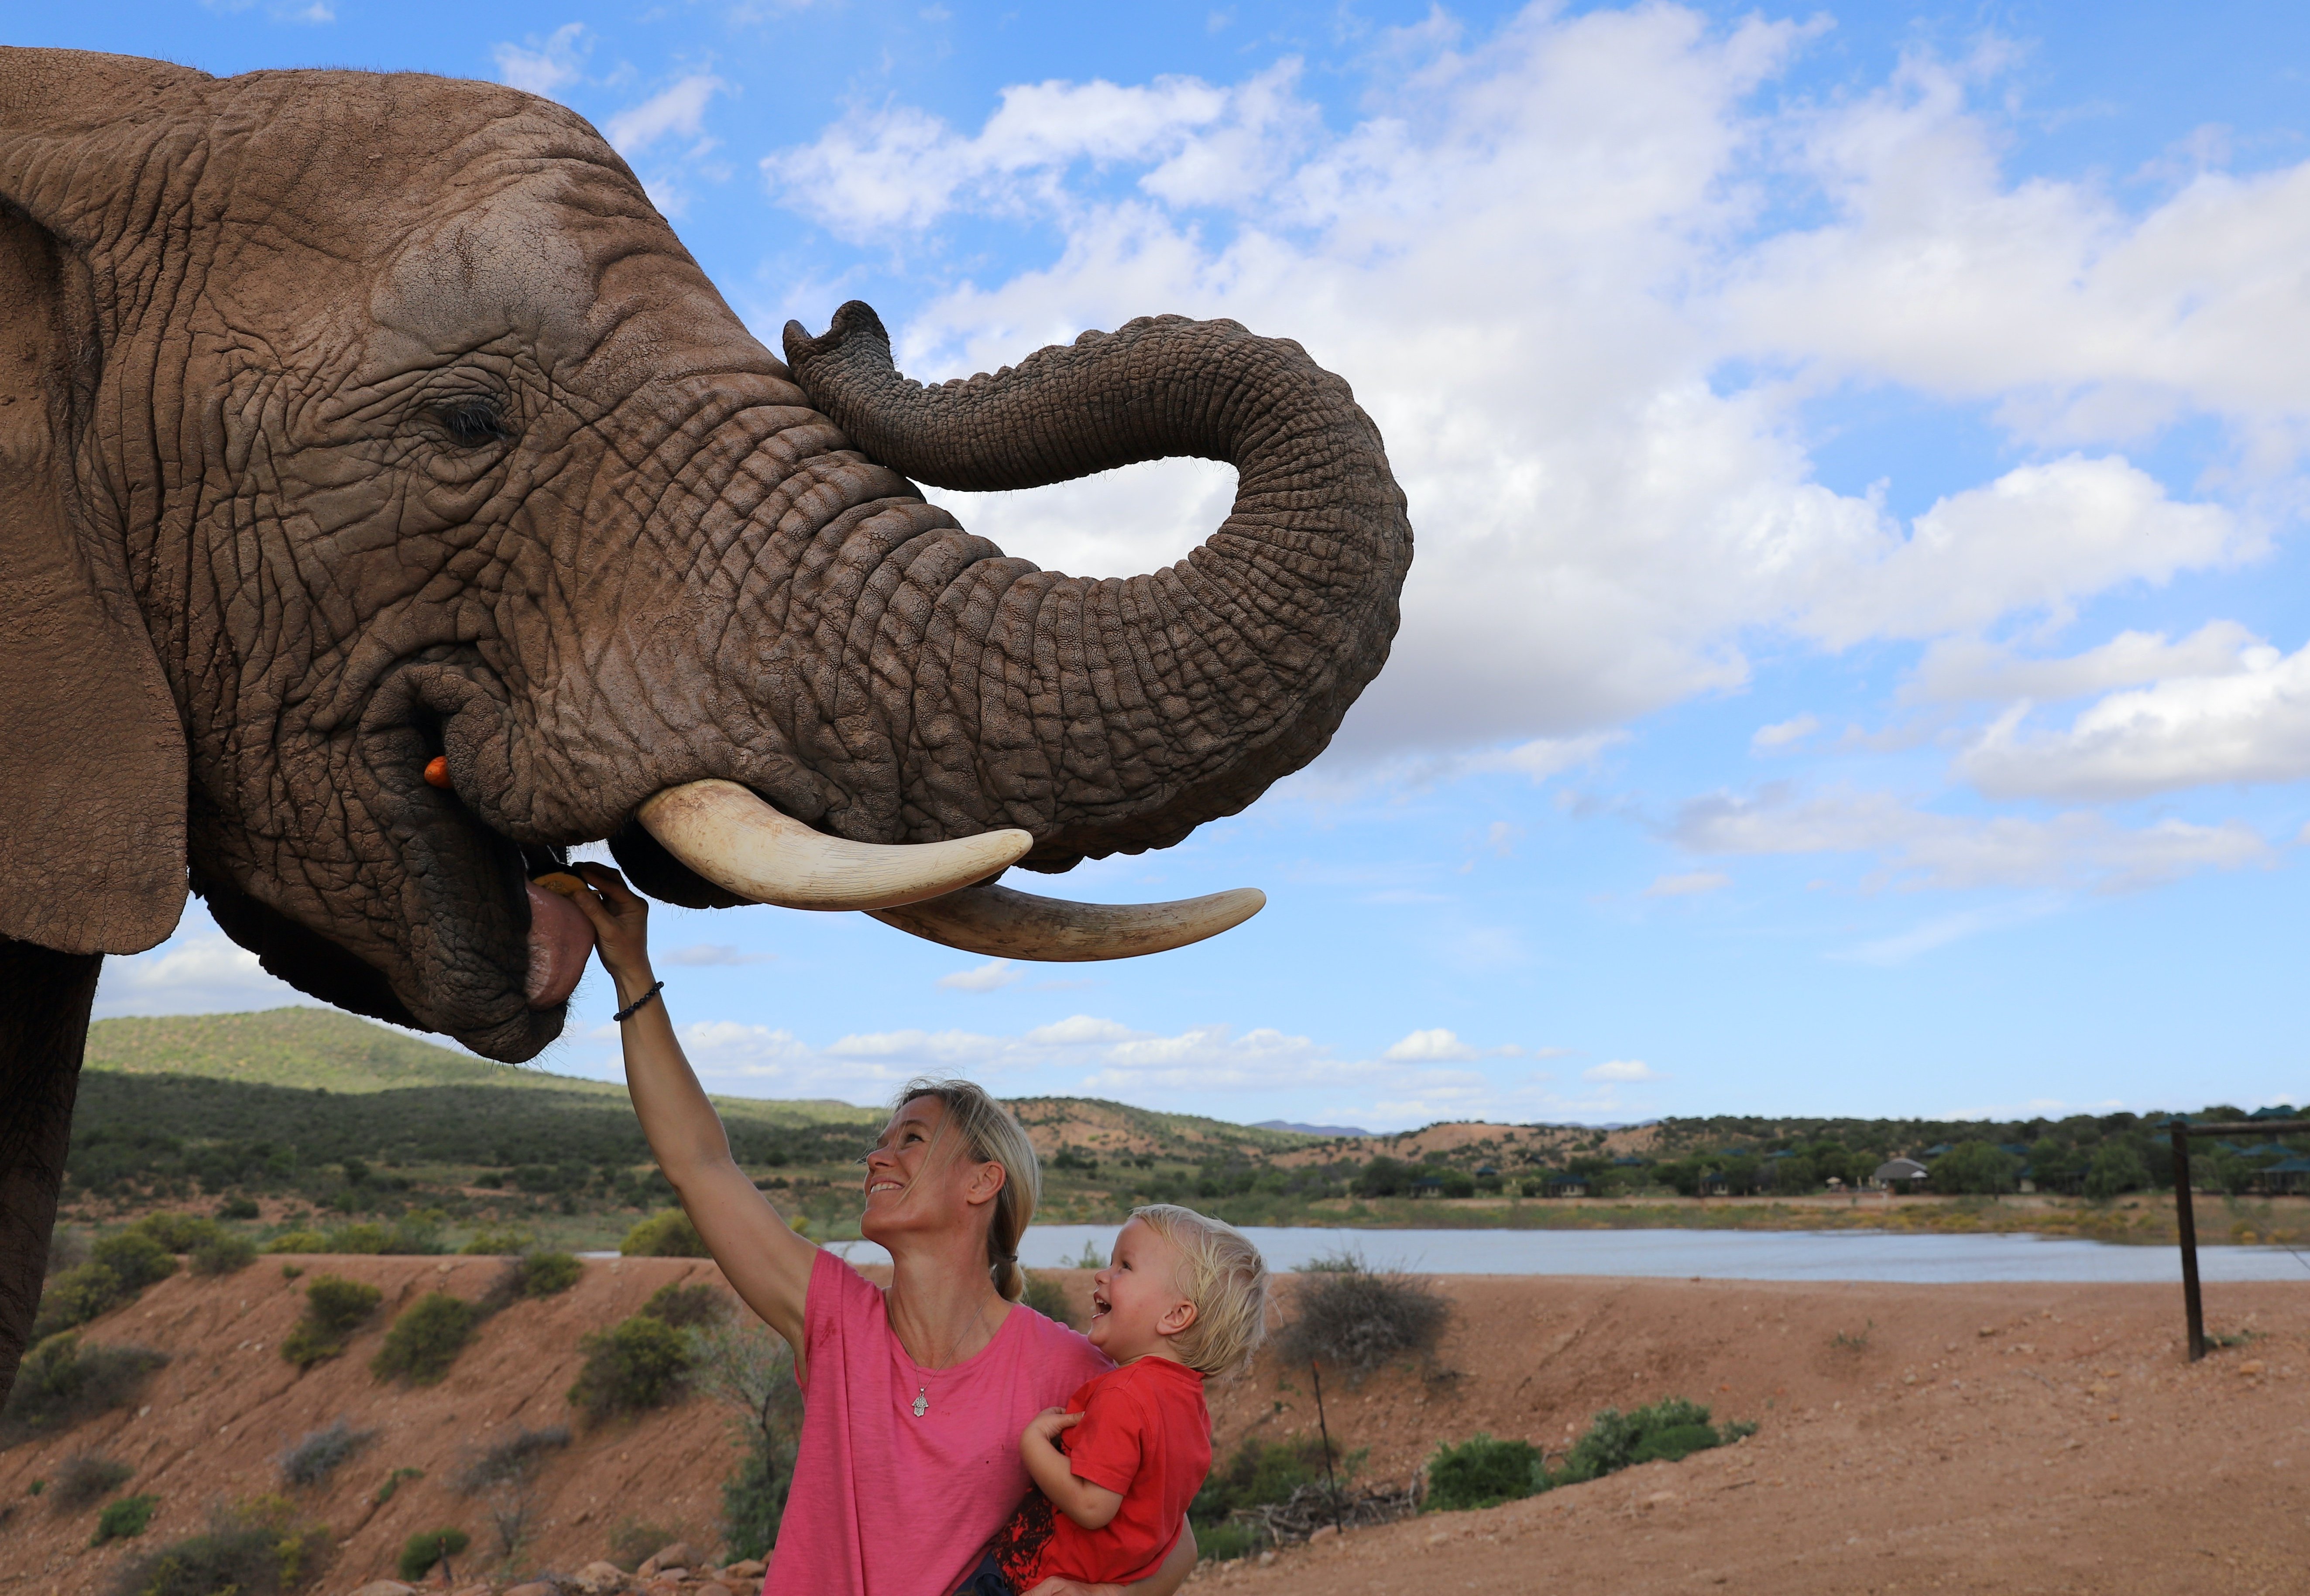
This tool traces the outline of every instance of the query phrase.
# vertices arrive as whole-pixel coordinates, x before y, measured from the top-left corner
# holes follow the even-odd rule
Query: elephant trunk
[[[1012,369],[928,388],[895,372],[887,333],[871,308],[853,301],[816,340],[790,324],[785,340],[793,374],[817,405],[872,459],[931,485],[966,490],[1031,489],[1156,457],[1194,455],[1233,464],[1239,481],[1231,515],[1186,560],[1125,580],[1069,577],[998,558],[968,565],[938,599],[944,645],[916,660],[913,724],[923,751],[911,799],[931,812],[978,806],[942,801],[942,774],[965,772],[1007,820],[1036,834],[1026,867],[1060,872],[1081,859],[1172,845],[1205,820],[1235,812],[1320,752],[1388,654],[1412,544],[1404,497],[1391,474],[1378,432],[1342,379],[1316,366],[1296,343],[1256,337],[1234,322],[1152,317],[1040,351]],[[969,744],[942,758],[942,737]]]

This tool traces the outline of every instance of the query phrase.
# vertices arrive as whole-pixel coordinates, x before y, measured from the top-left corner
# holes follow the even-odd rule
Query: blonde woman
[[[572,897],[594,926],[602,963],[615,982],[629,1090],[653,1154],[725,1276],[745,1302],[792,1347],[805,1407],[800,1450],[764,1596],[948,1596],[972,1574],[986,1546],[1033,1488],[1017,1445],[1025,1425],[1112,1364],[1083,1337],[1023,1307],[1017,1246],[1039,1194],[1039,1164],[1018,1123],[974,1084],[920,1080],[901,1096],[865,1165],[862,1233],[892,1255],[892,1283],[882,1289],[792,1230],[734,1162],[724,1129],[682,1052],[647,953],[646,904],[604,865],[577,866],[591,890]],[[1195,1565],[1193,1532],[1185,1529],[1157,1572],[1129,1586],[1045,1580],[1027,1596],[1173,1596]]]

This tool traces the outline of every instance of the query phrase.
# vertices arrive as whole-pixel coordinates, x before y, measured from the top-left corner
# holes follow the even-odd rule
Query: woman
[[[765,1596],[948,1596],[977,1566],[981,1550],[1031,1488],[1017,1444],[1027,1423],[1109,1364],[1084,1338],[1018,1305],[1024,1283],[1015,1253],[1039,1193],[1039,1164],[1018,1123],[971,1083],[917,1081],[907,1090],[866,1161],[861,1232],[892,1254],[892,1283],[878,1290],[840,1259],[795,1234],[734,1162],[724,1129],[682,1052],[648,959],[646,904],[607,866],[577,866],[590,889],[572,898],[594,925],[601,962],[615,981],[629,1090],[656,1158],[725,1276],[745,1302],[791,1345],[805,1405],[801,1445]],[[1185,1531],[1158,1574],[1128,1588],[1046,1580],[1029,1596],[1172,1596],[1196,1562],[1192,1531]]]

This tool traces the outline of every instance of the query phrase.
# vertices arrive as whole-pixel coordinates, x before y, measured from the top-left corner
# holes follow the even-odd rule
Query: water
[[[1359,1254],[1368,1264],[1435,1274],[1576,1275],[1767,1280],[1937,1283],[2011,1281],[2180,1283],[2179,1251],[2174,1246],[2136,1246],[2023,1235],[1917,1236],[1862,1231],[1746,1232],[1672,1229],[1589,1230],[1401,1230],[1246,1227],[1272,1270],[1288,1271],[1346,1250]],[[2208,1282],[2292,1279],[2310,1284],[2310,1252],[2261,1246],[2201,1247],[2200,1277]],[[1089,1245],[1103,1260],[1119,1227],[1065,1224],[1030,1227],[1021,1244],[1021,1262],[1029,1268],[1065,1267],[1076,1262]],[[873,1243],[856,1242],[836,1245],[855,1263],[888,1262],[888,1253]]]

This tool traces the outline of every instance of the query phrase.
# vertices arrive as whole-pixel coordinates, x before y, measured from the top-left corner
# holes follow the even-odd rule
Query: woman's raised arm
[[[794,1231],[737,1167],[724,1127],[681,1049],[662,993],[621,1023],[629,1092],[653,1154],[724,1273],[748,1305],[792,1346],[801,1373],[805,1300],[817,1246]],[[591,863],[572,867],[592,889],[571,897],[595,927],[597,952],[614,982],[621,1011],[642,999],[655,984],[647,945],[647,906],[612,869]]]

